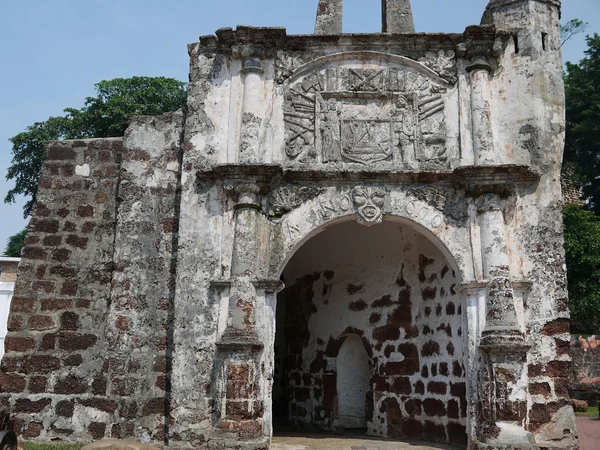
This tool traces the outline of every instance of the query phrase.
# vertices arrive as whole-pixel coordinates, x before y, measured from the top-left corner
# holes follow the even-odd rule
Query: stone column
[[[261,150],[260,135],[263,115],[263,109],[265,104],[264,91],[265,87],[263,77],[264,72],[261,59],[264,53],[264,49],[259,46],[251,45],[253,46],[243,46],[240,50],[240,55],[244,60],[241,72],[243,83],[243,94],[241,118],[239,144],[238,163],[245,164],[253,164],[261,162]]]
[[[226,188],[235,199],[234,210],[234,230],[231,269],[231,277],[228,281],[229,289],[229,303],[227,325],[220,342],[222,343],[233,342],[240,343],[247,342],[252,345],[261,345],[256,333],[254,316],[256,293],[254,285],[257,261],[256,237],[257,233],[258,215],[261,208],[258,200],[259,186],[251,181],[240,181],[238,182],[229,182]]]
[[[525,343],[524,334],[517,320],[513,284],[511,279],[504,216],[504,203],[497,194],[486,194],[479,198],[478,221],[480,229],[483,272],[487,284],[485,292],[486,298],[485,326],[482,332],[479,347],[484,354],[479,369],[479,408],[480,438],[484,444],[481,448],[491,449],[502,448],[508,444],[518,444],[520,449],[535,448],[533,436],[524,429],[527,410],[526,354],[530,347]]]
[[[342,12],[343,0],[320,0],[318,6],[316,18],[315,34],[319,35],[340,34],[342,33]]]
[[[260,381],[263,375],[259,363],[259,354],[264,345],[256,330],[256,300],[257,296],[255,278],[257,267],[257,247],[256,238],[260,205],[258,201],[259,186],[251,180],[229,181],[226,188],[235,200],[234,211],[234,233],[230,280],[218,283],[220,288],[229,287],[229,301],[227,317],[227,325],[217,344],[218,353],[216,357],[220,362],[216,381],[219,393],[217,404],[220,417],[215,429],[223,435],[213,435],[208,448],[230,448],[231,442],[247,439],[257,439],[263,437],[263,404],[257,400],[260,396]]]
[[[471,104],[472,124],[473,146],[475,165],[490,165],[498,163],[494,149],[491,115],[489,75],[492,69],[490,65],[482,59],[479,59],[465,69],[470,73],[471,83]]]
[[[382,0],[382,32],[395,33],[414,33],[415,29],[411,6],[410,0]]]

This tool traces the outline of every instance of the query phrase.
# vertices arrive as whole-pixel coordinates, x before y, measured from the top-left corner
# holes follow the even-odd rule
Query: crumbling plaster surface
[[[556,0],[491,0],[480,26],[468,27],[463,34],[400,34],[287,36],[283,28],[228,27],[189,46],[190,78],[187,109],[164,117],[135,119],[123,140],[72,141],[50,145],[17,282],[2,368],[3,404],[15,412],[19,430],[30,438],[80,440],[104,437],[133,437],[190,448],[267,448],[272,431],[271,386],[273,382],[276,299],[287,264],[314,238],[354,221],[371,229],[394,225],[424,238],[432,253],[441,254],[455,275],[465,326],[461,348],[465,357],[467,415],[455,423],[466,427],[470,448],[493,449],[576,448],[576,432],[568,400],[569,342],[559,176],[564,138],[564,100],[559,39],[560,2]],[[410,413],[387,400],[387,415]],[[505,442],[507,430],[518,430],[511,443]],[[449,427],[438,433],[452,440]]]

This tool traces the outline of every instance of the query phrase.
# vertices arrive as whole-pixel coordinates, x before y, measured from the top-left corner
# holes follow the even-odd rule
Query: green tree
[[[566,100],[566,142],[564,158],[564,165],[572,168],[575,178],[582,184],[584,196],[587,202],[587,207],[600,214],[600,138],[600,80],[600,38],[598,34],[586,37],[588,47],[585,53],[586,57],[577,64],[566,62],[565,86]]]
[[[561,31],[561,46],[563,45],[574,36],[578,34],[583,33],[589,28],[589,23],[583,21],[579,19],[575,18],[560,27]]]
[[[45,157],[46,148],[50,140],[112,137],[123,136],[131,117],[137,115],[158,115],[174,111],[184,106],[186,102],[186,84],[175,79],[160,77],[134,77],[126,79],[120,78],[100,82],[95,85],[96,97],[87,97],[83,108],[65,108],[65,116],[51,117],[44,121],[35,123],[22,132],[11,138],[13,158],[6,176],[7,180],[14,180],[15,185],[5,196],[4,203],[14,203],[16,195],[22,195],[30,199],[24,205],[23,214],[25,218],[29,216],[35,203],[39,178]],[[8,245],[5,251],[19,257],[26,231],[24,230],[9,238]]]
[[[591,211],[583,209],[579,204],[565,205],[563,212],[566,259],[573,332],[588,334],[598,333],[600,329],[600,218]]]
[[[119,78],[100,82],[95,85],[96,96],[86,98],[84,107],[80,109],[70,108],[65,109],[66,116],[52,117],[43,122],[36,122],[24,131],[11,138],[13,158],[6,176],[7,180],[14,180],[15,185],[7,194],[4,201],[13,204],[16,195],[23,195],[29,198],[24,207],[24,218],[28,217],[35,202],[39,177],[44,161],[47,144],[51,140],[65,139],[98,138],[123,136],[128,124],[130,117],[137,115],[158,115],[174,111],[184,106],[186,101],[186,92],[185,83],[170,78],[158,77],[135,77],[126,79]]]
[[[5,256],[12,257],[20,257],[21,250],[24,245],[25,236],[26,238],[27,229],[25,229],[9,237],[4,253]]]

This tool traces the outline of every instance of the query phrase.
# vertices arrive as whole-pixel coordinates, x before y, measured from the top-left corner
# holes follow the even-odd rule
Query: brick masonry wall
[[[110,298],[110,290],[113,267],[114,229],[119,171],[118,161],[122,150],[122,139],[56,142],[50,144],[39,186],[38,197],[29,226],[10,313],[0,378],[0,410],[11,411],[16,420],[16,432],[25,439],[54,437],[91,439],[103,436],[102,424],[90,415],[81,414],[83,409],[91,407],[100,410],[113,409],[112,401],[106,397],[107,381],[103,365],[107,349],[104,331]]]
[[[169,423],[164,417],[168,407],[170,382],[168,372],[172,350],[172,311],[175,271],[174,250],[177,246],[179,161],[183,114],[179,112],[161,117],[142,117],[134,119],[124,139],[56,142],[50,145],[29,230],[9,319],[9,330],[0,378],[2,408],[15,414],[17,431],[23,438],[58,439],[89,441],[106,437],[163,440]]]

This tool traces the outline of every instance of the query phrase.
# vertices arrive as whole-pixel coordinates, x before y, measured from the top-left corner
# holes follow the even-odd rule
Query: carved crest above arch
[[[367,168],[409,166],[422,164],[445,167],[454,155],[452,143],[448,143],[447,108],[449,92],[453,88],[432,70],[419,62],[400,56],[375,52],[346,52],[318,58],[296,69],[286,84],[284,115],[286,133],[285,146],[285,158],[289,165],[320,164],[331,167],[341,167],[348,165]]]

